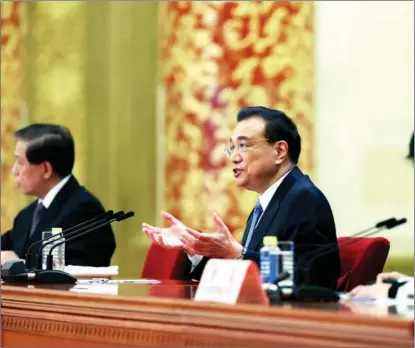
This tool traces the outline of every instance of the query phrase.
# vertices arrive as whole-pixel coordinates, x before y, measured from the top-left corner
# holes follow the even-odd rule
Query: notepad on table
[[[66,272],[78,278],[111,278],[119,274],[118,269],[120,268],[117,266],[101,267],[81,266],[77,266],[69,265],[64,267]]]

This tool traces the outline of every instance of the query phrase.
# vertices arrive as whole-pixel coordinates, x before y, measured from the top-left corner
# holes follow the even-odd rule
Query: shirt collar
[[[259,196],[259,200],[263,211],[265,211],[276,191],[281,184],[285,177],[290,173],[292,169],[289,170],[289,171],[282,176],[267,189],[263,194]]]
[[[45,208],[48,209],[51,204],[59,192],[62,188],[68,181],[70,179],[71,175],[69,175],[64,178],[48,192],[44,198],[38,200],[38,203],[42,203]]]

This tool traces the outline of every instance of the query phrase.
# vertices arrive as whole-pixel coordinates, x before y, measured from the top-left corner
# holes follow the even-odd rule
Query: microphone
[[[88,224],[84,223],[80,228],[76,228],[72,227],[58,234],[51,236],[47,238],[48,241],[41,246],[38,251],[36,255],[36,264],[37,262],[36,269],[42,269],[42,252],[45,247],[49,245],[54,243],[59,240],[61,236],[65,236],[65,238],[68,238],[78,234],[86,230],[91,227],[95,226],[103,222],[109,221],[111,218],[120,216],[124,214],[123,210],[113,214],[112,210],[107,213],[102,214],[103,217],[94,219],[90,219],[93,221]],[[38,242],[43,242],[42,240]]]
[[[129,218],[133,216],[134,216],[134,212],[131,211],[127,213],[125,213],[121,211],[121,212],[115,214],[111,218],[106,221],[99,224],[92,224],[95,226],[88,226],[88,229],[84,230],[81,232],[76,234],[65,240],[59,242],[53,245],[50,250],[48,255],[47,256],[47,270],[52,270],[53,268],[53,255],[52,253],[55,248],[60,245],[71,241],[94,231],[115,221],[121,221]]]
[[[378,233],[385,229],[389,229],[395,227],[398,220],[394,217],[378,222],[373,226],[358,232],[349,236],[349,238],[353,238],[361,236],[367,237],[374,234]],[[338,242],[327,244],[323,246],[316,250],[311,251],[302,256],[302,258],[299,262],[303,260],[308,256],[312,255],[325,250],[326,249],[330,249],[328,252],[332,251],[332,249],[338,247]],[[351,241],[354,242],[355,240]]]
[[[276,280],[273,284],[267,284],[266,291],[271,304],[276,304],[281,303],[282,300],[299,300],[303,301],[307,300],[316,301],[338,301],[339,297],[335,291],[320,286],[308,285],[294,286],[291,293],[289,292],[289,288],[287,292],[283,292],[279,286],[278,288],[278,283],[288,278],[290,273],[284,271]],[[406,222],[405,218],[398,220],[394,217],[378,222],[373,226],[349,236],[352,237],[364,236],[366,237],[374,234],[386,229],[390,229]],[[353,243],[357,240],[354,239],[340,244],[336,242],[325,245],[316,250],[311,251],[302,256],[302,258],[297,262],[295,267],[297,272],[301,269],[302,263],[306,262],[308,256],[312,256],[310,261],[314,261],[318,258],[331,252],[337,247]],[[308,270],[310,268],[304,268],[304,270]]]
[[[1,269],[1,277],[5,282],[24,283],[28,282],[43,283],[59,283],[72,284],[76,283],[77,278],[66,272],[57,270],[52,270],[53,257],[52,252],[55,247],[66,242],[62,241],[52,247],[48,256],[48,264],[49,268],[45,270],[32,270],[28,272],[24,265],[24,260],[11,260],[4,263]],[[134,212],[128,212],[130,213],[119,212],[115,214],[109,219],[97,225],[96,224],[92,227],[88,226],[88,229],[74,235],[73,235],[65,241],[69,242],[81,236],[91,232],[115,221],[121,221],[134,216]]]
[[[110,211],[105,212],[86,221],[80,223],[67,229],[64,231],[58,234],[50,236],[42,240],[36,241],[30,245],[27,252],[25,256],[26,263],[26,267],[27,269],[31,269],[32,267],[31,263],[32,259],[28,256],[32,255],[31,250],[37,245],[44,242],[45,241],[51,239],[59,239],[58,237],[63,236],[61,235],[66,234],[91,223],[92,222],[100,220],[104,218],[108,217],[113,214],[113,210],[108,210]]]
[[[339,297],[336,292],[330,289],[318,286],[308,285],[306,281],[305,284],[300,286],[294,287],[291,297],[297,300],[326,301],[338,301]],[[308,271],[315,260],[334,251],[337,247],[353,244],[357,239],[352,239],[339,244],[340,243],[332,243],[321,248],[313,252],[308,253],[301,258],[296,264],[296,273],[300,270]],[[391,218],[378,223],[373,227],[349,236],[352,237],[362,236],[367,237],[376,234],[386,229],[391,229],[405,223],[408,219],[404,218],[397,220],[395,218]],[[308,267],[302,267],[300,266],[308,260]],[[315,254],[309,259],[305,258],[310,254]]]

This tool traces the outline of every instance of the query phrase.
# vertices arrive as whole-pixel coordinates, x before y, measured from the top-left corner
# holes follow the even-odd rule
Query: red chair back
[[[190,264],[187,256],[184,252],[172,249],[166,249],[155,244],[151,244],[148,250],[142,274],[142,278],[157,279],[187,280],[189,277],[189,272],[188,268]]]
[[[359,285],[363,285],[371,281],[375,280],[377,275],[382,272],[390,249],[390,244],[388,240],[382,237],[369,238],[355,237],[339,237],[338,241],[340,257],[341,275],[338,281],[337,288],[338,291],[345,291],[347,292]]]

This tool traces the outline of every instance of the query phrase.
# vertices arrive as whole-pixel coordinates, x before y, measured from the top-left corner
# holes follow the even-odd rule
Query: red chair
[[[357,286],[366,284],[370,281],[375,280],[377,275],[382,272],[390,249],[390,244],[388,240],[382,237],[368,238],[354,237],[339,237],[338,241],[340,257],[341,275],[337,284],[337,290],[347,292]]]
[[[187,256],[184,252],[172,249],[166,249],[155,244],[151,244],[148,250],[142,274],[142,278],[156,279],[160,280],[164,279],[183,280],[187,280],[189,277],[189,271],[190,263]]]

